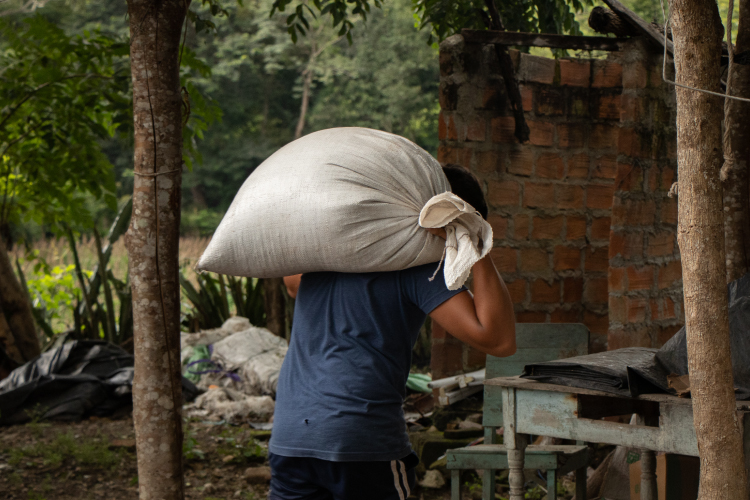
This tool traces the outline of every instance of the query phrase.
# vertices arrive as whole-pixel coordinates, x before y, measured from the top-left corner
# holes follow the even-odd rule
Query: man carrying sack
[[[413,347],[427,314],[460,341],[492,356],[510,356],[516,351],[513,305],[505,285],[485,247],[484,257],[475,256],[473,267],[473,294],[461,285],[453,291],[436,272],[437,263],[423,264],[401,270],[378,272],[308,272],[283,278],[291,296],[297,298],[290,346],[279,376],[273,432],[269,446],[269,458],[272,470],[270,500],[406,500],[415,481],[414,468],[419,460],[410,447],[402,407]],[[476,177],[458,165],[443,168],[453,194],[479,211],[485,220],[488,208]],[[442,258],[461,259],[467,247],[460,242],[472,236],[463,227],[445,226],[445,221],[428,224],[420,216],[420,224],[430,226],[422,230],[448,241]],[[483,243],[474,236],[472,242],[481,249]],[[468,269],[459,272],[462,285]]]

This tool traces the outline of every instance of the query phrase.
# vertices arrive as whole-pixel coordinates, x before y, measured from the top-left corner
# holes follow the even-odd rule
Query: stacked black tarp
[[[98,416],[111,415],[115,410],[132,405],[133,356],[118,346],[102,341],[81,340],[68,342],[54,349],[49,350],[15,370],[7,377],[0,381],[0,425],[20,424],[35,419],[45,419],[74,421],[93,415]],[[183,378],[182,383],[184,400],[191,400],[200,392],[191,382]]]
[[[633,347],[548,362],[526,365],[522,377],[547,383],[591,389],[626,396],[660,392],[676,394],[675,389],[671,388],[668,379],[688,374],[686,331],[684,326],[660,349]],[[728,285],[729,312],[732,362],[737,400],[750,400],[750,273]]]

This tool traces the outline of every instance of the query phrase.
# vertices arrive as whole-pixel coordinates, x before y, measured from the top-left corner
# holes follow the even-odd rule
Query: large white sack
[[[258,167],[243,184],[197,265],[196,269],[238,276],[275,277],[318,271],[365,272],[398,270],[445,259],[445,280],[452,290],[462,285],[472,264],[491,250],[492,234],[490,226],[467,203],[461,210],[459,197],[453,196],[453,211],[446,216],[445,199],[437,196],[451,190],[440,165],[431,155],[407,139],[390,133],[362,128],[335,128],[312,133],[281,148]],[[424,220],[440,219],[440,225],[424,225],[424,227],[463,226],[466,231],[448,231],[449,239],[445,242],[420,227],[420,213],[430,209],[430,200],[441,217],[429,217],[429,213],[422,213]],[[461,250],[461,245],[480,246],[472,251]]]

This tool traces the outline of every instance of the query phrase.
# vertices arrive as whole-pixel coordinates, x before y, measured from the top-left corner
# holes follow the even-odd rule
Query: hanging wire
[[[666,76],[667,47],[669,27],[671,19],[672,9],[672,0],[669,1],[669,14],[666,13],[664,7],[664,1],[660,0],[663,17],[665,21],[664,32],[664,53],[662,73],[663,82],[679,87],[704,93],[724,98],[745,102],[750,102],[750,99],[729,95],[729,86],[727,84],[726,93],[721,93],[703,89],[697,88],[670,80]],[[729,5],[729,20],[731,18],[734,0],[730,0]],[[732,48],[727,48],[730,52],[730,65],[733,61],[731,59],[733,52]],[[731,40],[731,24],[729,28],[728,40]],[[731,43],[727,44],[731,47]]]

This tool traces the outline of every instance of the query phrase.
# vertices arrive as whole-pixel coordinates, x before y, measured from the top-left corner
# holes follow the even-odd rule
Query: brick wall
[[[543,58],[511,51],[531,133],[529,144],[519,144],[513,135],[514,124],[493,47],[465,43],[459,34],[444,41],[440,48],[440,81],[439,161],[461,164],[475,173],[485,186],[495,240],[492,256],[508,286],[519,322],[582,322],[590,328],[592,352],[632,345],[661,345],[682,323],[680,266],[676,240],[676,201],[665,196],[676,172],[674,98],[669,88],[659,84],[660,57],[636,40],[607,60]],[[440,377],[482,366],[485,358],[436,327],[433,331],[433,376]]]

